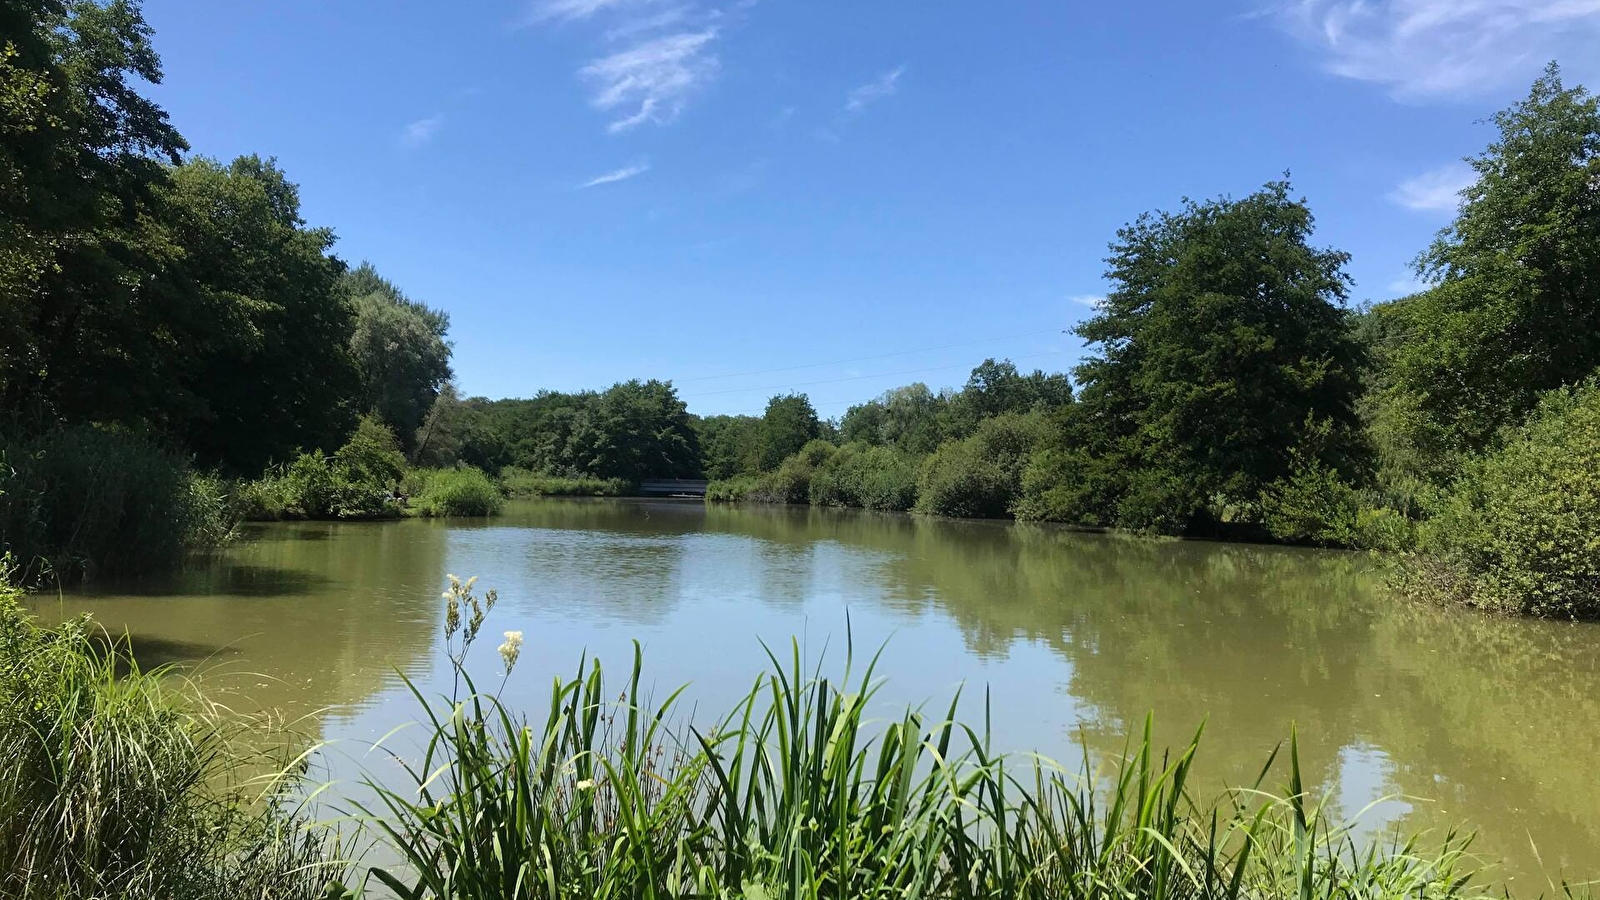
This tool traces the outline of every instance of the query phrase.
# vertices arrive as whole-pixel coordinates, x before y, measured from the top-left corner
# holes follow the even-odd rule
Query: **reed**
[[[1362,843],[1304,786],[1295,739],[1267,762],[1257,783],[1199,803],[1188,781],[1201,736],[1167,756],[1154,748],[1148,722],[1118,759],[1096,760],[1086,749],[1070,768],[1038,757],[1012,757],[993,752],[986,702],[982,728],[961,722],[959,694],[940,717],[909,709],[886,723],[868,718],[878,688],[876,655],[858,671],[850,651],[838,682],[803,666],[797,646],[786,654],[768,653],[771,665],[732,712],[705,730],[675,720],[682,690],[653,705],[641,700],[642,658],[637,646],[623,689],[614,693],[598,661],[583,662],[571,680],[555,680],[542,718],[529,722],[463,676],[460,696],[435,703],[416,695],[427,711],[425,751],[403,764],[409,776],[401,789],[372,781],[379,803],[358,810],[404,863],[369,870],[384,889],[404,898],[788,897],[821,898],[1346,898],[1466,898],[1492,895],[1475,877],[1465,834]],[[1273,791],[1263,783],[1276,766],[1287,770],[1287,782]],[[520,643],[510,634],[501,654],[513,666]],[[482,624],[482,606],[462,600],[473,621]]]
[[[67,900],[116,897],[131,900],[199,900],[213,898],[311,900],[328,879],[329,850],[321,834],[303,827],[285,790],[293,777],[255,776],[261,762],[235,741],[244,726],[224,711],[200,699],[189,683],[167,671],[141,671],[126,640],[111,640],[80,618],[57,629],[43,629],[26,616],[0,574],[0,896],[25,900]]]

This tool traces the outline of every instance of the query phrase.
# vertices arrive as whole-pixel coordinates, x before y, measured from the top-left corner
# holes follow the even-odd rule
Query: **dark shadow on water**
[[[125,655],[131,648],[132,658],[141,671],[148,672],[167,666],[189,669],[212,666],[237,657],[240,652],[238,648],[131,633],[127,634],[105,630],[93,635],[91,639],[101,655],[109,654],[113,645],[117,647],[117,672],[120,677],[131,673]]]
[[[125,581],[93,583],[73,592],[79,596],[88,599],[111,597],[174,597],[207,596],[249,598],[300,596],[312,594],[331,580],[324,575],[302,570],[213,560],[170,575]]]

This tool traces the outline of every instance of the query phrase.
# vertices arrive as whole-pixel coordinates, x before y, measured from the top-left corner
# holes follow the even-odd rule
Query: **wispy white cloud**
[[[903,64],[869,82],[859,86],[850,91],[845,104],[846,112],[858,113],[874,102],[893,95],[898,91],[898,82],[908,68]]]
[[[1474,170],[1464,163],[1458,162],[1445,165],[1402,181],[1389,195],[1391,200],[1401,206],[1414,211],[1443,212],[1454,211],[1459,205],[1461,192],[1476,182],[1477,176]]]
[[[1269,12],[1301,39],[1323,51],[1328,70],[1345,77],[1386,85],[1398,97],[1407,98],[1470,93],[1528,79],[1529,73],[1547,60],[1564,56],[1590,59],[1600,35],[1600,0],[1277,0]]]
[[[593,178],[577,186],[578,190],[588,189],[594,187],[628,180],[649,171],[651,167],[647,161],[626,166]]]
[[[1098,309],[1105,301],[1104,295],[1092,294],[1084,294],[1082,295],[1075,295],[1069,298],[1071,302],[1094,309]]]
[[[443,123],[443,115],[435,115],[430,117],[419,119],[408,124],[404,129],[402,135],[402,142],[408,146],[415,147],[420,146],[428,142],[436,135]]]
[[[605,39],[611,42],[618,42],[638,37],[650,33],[683,26],[700,19],[694,7],[689,5],[679,5],[666,8],[649,14],[632,17],[606,30]],[[719,17],[711,14],[712,19]]]
[[[614,133],[630,129],[646,122],[666,123],[675,119],[690,96],[716,75],[720,67],[717,57],[706,49],[718,37],[715,28],[702,31],[677,33],[651,39],[630,48],[593,61],[582,69],[581,74],[596,85],[597,91],[592,101],[599,109],[624,113],[608,124],[608,131]]]
[[[612,115],[606,129],[615,134],[648,123],[667,124],[679,116],[692,96],[718,77],[721,66],[715,50],[725,31],[741,22],[753,3],[742,0],[533,0],[520,25],[595,19],[604,23],[604,30],[593,35],[604,51],[579,69],[579,77],[592,86],[591,104]]]
[[[552,20],[569,21],[589,18],[603,10],[636,4],[642,0],[536,0],[529,4],[519,24],[530,25]]]

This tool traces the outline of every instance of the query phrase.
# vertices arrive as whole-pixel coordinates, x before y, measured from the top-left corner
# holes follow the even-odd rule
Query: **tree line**
[[[18,566],[39,558],[84,574],[128,533],[152,549],[106,569],[164,565],[184,547],[226,534],[228,515],[369,516],[420,510],[486,512],[498,505],[490,475],[511,491],[617,493],[646,477],[710,477],[715,497],[1007,517],[1189,536],[1235,537],[1409,552],[1408,588],[1492,607],[1559,615],[1600,614],[1600,473],[1595,374],[1600,364],[1600,108],[1586,89],[1566,86],[1553,63],[1523,99],[1493,117],[1497,137],[1477,156],[1455,220],[1415,260],[1423,291],[1390,302],[1352,307],[1347,252],[1315,243],[1313,212],[1283,177],[1244,197],[1194,201],[1136,217],[1110,243],[1105,301],[1074,330],[1090,351],[1068,378],[987,359],[957,391],[909,384],[823,420],[803,394],[774,396],[761,416],[693,416],[669,381],[626,381],[601,391],[541,392],[527,399],[460,398],[452,383],[449,317],[362,264],[352,268],[334,253],[334,232],[303,220],[298,188],[273,160],[247,155],[226,163],[197,155],[138,86],[162,78],[150,30],[132,1],[6,0],[0,4],[0,305],[0,538]]]
[[[1462,195],[1456,217],[1415,260],[1421,291],[1392,301],[1352,308],[1347,253],[1313,243],[1313,213],[1284,177],[1245,197],[1184,202],[1178,209],[1143,214],[1118,232],[1107,259],[1110,291],[1093,316],[1073,329],[1091,351],[1061,387],[1022,405],[973,403],[988,375],[979,369],[960,395],[936,395],[917,384],[847,411],[835,434],[823,434],[774,467],[769,458],[726,452],[713,497],[910,509],[946,515],[1004,516],[1186,536],[1235,537],[1403,552],[1398,583],[1411,593],[1499,610],[1565,617],[1600,616],[1600,245],[1600,103],[1582,87],[1567,87],[1553,62],[1523,99],[1492,117],[1498,136],[1470,162],[1478,178]]]

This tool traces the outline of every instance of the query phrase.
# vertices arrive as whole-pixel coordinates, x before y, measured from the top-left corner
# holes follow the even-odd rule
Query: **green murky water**
[[[257,528],[223,556],[166,581],[42,601],[55,612],[91,611],[112,629],[127,627],[147,662],[201,662],[248,703],[283,709],[340,746],[356,749],[416,715],[396,672],[435,690],[444,687],[439,594],[447,572],[476,575],[502,597],[474,653],[473,667],[494,673],[500,630],[522,629],[528,643],[504,696],[538,702],[554,672],[571,672],[584,649],[625,670],[634,638],[644,644],[647,673],[662,693],[685,682],[700,709],[720,713],[766,662],[760,645],[798,638],[809,655],[840,659],[848,622],[858,648],[884,643],[885,697],[895,702],[940,701],[964,683],[975,720],[988,688],[996,731],[1008,749],[1070,755],[1079,736],[1097,750],[1113,750],[1153,710],[1160,739],[1177,744],[1207,720],[1198,776],[1208,789],[1251,780],[1275,745],[1298,726],[1305,767],[1348,814],[1369,806],[1366,825],[1437,828],[1465,822],[1479,829],[1478,854],[1507,860],[1517,883],[1531,882],[1537,869],[1586,876],[1600,871],[1600,627],[1483,619],[1470,613],[1412,607],[1385,595],[1372,562],[1357,555],[1250,546],[1136,540],[1035,527],[790,508],[706,508],[693,502],[545,501],[514,504],[499,518],[480,522],[282,523]]]

